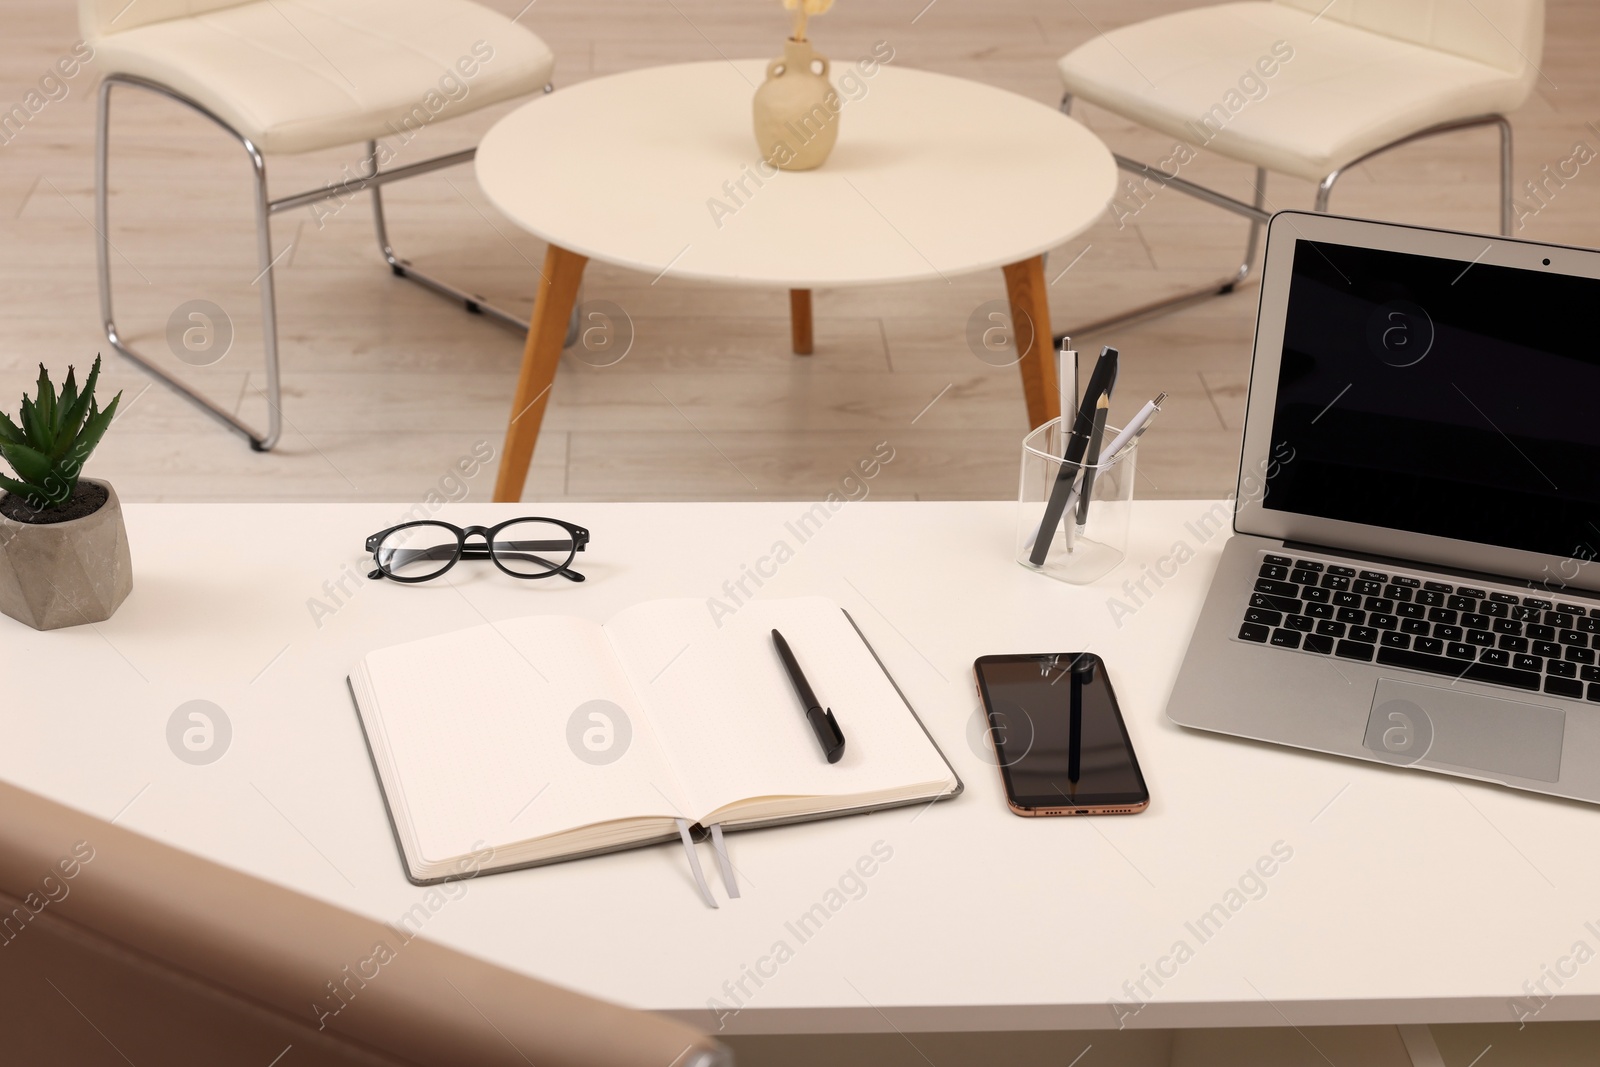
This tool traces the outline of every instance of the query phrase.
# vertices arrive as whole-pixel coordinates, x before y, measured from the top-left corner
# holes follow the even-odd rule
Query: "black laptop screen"
[[[1287,444],[1293,458],[1274,466],[1262,504],[1265,508],[1562,556],[1592,559],[1600,545],[1600,280],[1302,240],[1296,244],[1272,437],[1275,456]]]

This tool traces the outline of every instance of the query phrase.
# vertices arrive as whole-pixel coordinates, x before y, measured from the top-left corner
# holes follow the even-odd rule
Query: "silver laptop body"
[[[1232,537],[1226,545],[1166,711],[1179,725],[1352,757],[1429,770],[1600,803],[1600,594],[1600,388],[1600,251],[1285,211],[1269,226]],[[1229,506],[1189,526],[1227,529]]]

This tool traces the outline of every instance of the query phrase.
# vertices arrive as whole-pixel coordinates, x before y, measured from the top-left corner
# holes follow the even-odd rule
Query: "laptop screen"
[[[1271,440],[1293,448],[1292,461],[1275,465],[1261,504],[1270,509],[1587,560],[1600,554],[1600,280],[1300,239],[1296,242]]]

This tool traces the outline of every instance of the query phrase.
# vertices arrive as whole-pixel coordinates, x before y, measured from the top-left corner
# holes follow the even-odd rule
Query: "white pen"
[[[1058,389],[1060,417],[1059,430],[1061,447],[1064,451],[1072,430],[1072,424],[1077,408],[1077,352],[1071,348],[1071,337],[1063,337],[1057,356]]]
[[[1154,415],[1159,412],[1168,394],[1163,392],[1142,407],[1104,450],[1101,461],[1102,466],[1109,463],[1121,449],[1136,442],[1144,433]]]

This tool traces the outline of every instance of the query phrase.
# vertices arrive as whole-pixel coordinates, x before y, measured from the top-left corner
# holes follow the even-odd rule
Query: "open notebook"
[[[751,601],[717,625],[702,600],[659,600],[627,608],[603,624],[576,617],[532,616],[463,630],[371,652],[358,664],[349,682],[410,880],[418,885],[675,839],[679,819],[729,830],[833,816],[957,795],[963,786],[848,615],[824,597]],[[841,762],[828,764],[770,640],[774,627],[787,638],[821,701],[833,709],[848,742]]]

